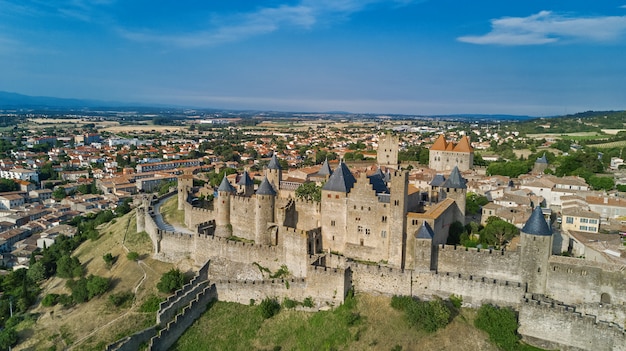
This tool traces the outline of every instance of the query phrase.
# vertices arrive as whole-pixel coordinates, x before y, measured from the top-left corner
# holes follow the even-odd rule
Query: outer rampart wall
[[[155,336],[157,332],[157,326],[155,325],[122,339],[108,345],[105,349],[105,351],[134,351],[139,350],[141,345],[148,342],[151,338]]]
[[[208,271],[210,262],[208,262],[202,267],[201,267],[197,275],[180,289],[177,290],[164,301],[160,303],[159,309],[157,312],[157,324],[161,325],[165,322],[172,320],[181,308],[188,305],[208,284]]]
[[[360,264],[352,262],[349,267],[352,271],[352,284],[356,292],[363,292],[376,295],[385,295],[389,296],[396,295],[413,295],[411,285],[412,275],[412,271],[372,265]]]
[[[162,249],[156,256],[158,259],[169,262],[175,262],[187,258],[193,258],[194,243],[195,235],[183,233],[165,231],[158,229],[158,235],[161,239],[160,242],[160,246]],[[206,260],[201,262],[195,261],[198,265],[209,260]]]
[[[522,303],[519,310],[519,319],[520,327],[518,331],[526,342],[532,345],[547,349],[573,350],[622,351],[626,350],[626,335],[621,327],[597,320],[596,316],[583,314],[575,312],[573,308],[560,305],[555,305],[549,302],[542,302],[531,299],[525,299]]]
[[[519,273],[519,252],[468,248],[453,246],[447,246],[441,245],[437,246],[438,252],[438,265],[437,267],[439,272],[457,272],[466,275],[474,275],[512,281],[521,281],[521,277]]]
[[[602,293],[609,295],[613,304],[626,304],[626,296],[623,291],[626,291],[626,274],[623,266],[598,263],[575,258],[558,256],[550,256],[547,280],[546,293],[555,299],[570,304],[593,303],[600,303]]]
[[[414,274],[413,287],[413,295],[418,296],[423,296],[436,295],[446,299],[452,294],[463,297],[463,303],[468,303],[474,306],[479,306],[486,303],[502,306],[518,307],[521,300],[525,292],[525,285],[521,283],[469,275],[465,275],[458,273],[447,273],[443,274],[431,273]]]
[[[211,285],[206,287],[178,314],[174,318],[164,329],[160,330],[156,336],[151,339],[147,349],[153,351],[167,351],[178,339],[206,309],[210,301],[214,300],[217,296],[216,292],[215,285]]]

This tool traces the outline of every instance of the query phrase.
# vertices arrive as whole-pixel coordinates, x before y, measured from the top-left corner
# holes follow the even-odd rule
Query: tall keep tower
[[[398,163],[399,141],[399,137],[387,133],[385,136],[380,138],[377,151],[377,161],[379,165],[383,165],[389,168],[396,168],[397,170]]]
[[[347,226],[347,200],[348,194],[355,185],[356,180],[344,162],[340,162],[338,166],[334,171],[322,188],[321,215],[321,224],[323,240],[323,247],[336,251],[343,252],[345,247],[346,241],[345,235]]]
[[[267,166],[266,172],[266,176],[269,182],[273,187],[277,191],[279,191],[280,183],[282,180],[282,170],[279,162],[274,152],[270,161]]]
[[[544,217],[541,207],[537,206],[533,211],[530,217],[522,229],[520,235],[521,252],[519,269],[520,268],[523,281],[527,283],[527,291],[534,293],[545,294],[547,277],[548,263],[552,248],[552,231]]]
[[[406,249],[406,218],[408,198],[408,171],[395,171],[391,174],[390,185],[390,218],[391,218],[389,242],[389,263],[393,265],[404,269]]]

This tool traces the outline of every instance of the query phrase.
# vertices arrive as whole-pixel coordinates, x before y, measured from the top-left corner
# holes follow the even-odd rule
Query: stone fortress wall
[[[406,213],[406,195],[392,194],[387,207],[370,204],[375,209],[371,214],[366,211],[368,203],[345,194],[322,192],[322,204],[284,198],[276,201],[274,223],[267,222],[270,246],[239,242],[213,235],[172,233],[160,230],[152,218],[151,204],[147,203],[137,209],[137,227],[147,231],[155,244],[155,258],[173,261],[184,257],[194,259],[198,267],[209,260],[220,259],[242,269],[255,264],[276,272],[283,265],[287,266],[291,275],[290,279],[215,279],[215,293],[218,298],[245,303],[269,296],[301,300],[309,296],[318,303],[337,305],[342,301],[348,289],[371,294],[416,296],[422,298],[460,296],[466,304],[477,306],[487,303],[515,308],[520,314],[520,331],[528,341],[536,345],[551,343],[560,349],[584,349],[584,335],[602,335],[608,330],[623,330],[613,336],[612,344],[592,342],[603,350],[620,349],[625,342],[623,335],[626,312],[624,290],[626,282],[624,267],[596,264],[579,259],[550,256],[551,240],[522,233],[521,250],[513,251],[480,250],[441,245],[447,236],[447,227],[457,217],[459,210],[452,199],[446,199],[432,207],[434,211],[423,214]],[[253,240],[257,238],[254,227],[259,228],[255,198],[231,196],[230,217],[233,235]],[[368,255],[369,245],[358,241],[359,233],[340,234],[355,220],[350,216],[368,216],[367,223],[381,231],[389,227],[388,235],[395,233],[393,244],[375,244],[375,250],[389,250],[388,256]],[[578,323],[576,319],[562,317],[560,309],[545,309],[552,312],[536,312],[538,304],[527,301],[529,293],[543,294],[588,314],[595,314],[600,322]],[[181,207],[187,212],[191,211],[189,223],[201,223],[213,219],[205,217],[216,213],[197,211],[186,201]],[[425,222],[432,226],[434,231],[430,239],[416,239],[420,225]],[[559,328],[543,329],[528,325],[533,318],[546,323],[567,323]],[[365,178],[360,178],[361,184],[355,187],[355,193],[366,191],[367,187],[362,184]],[[370,233],[372,241],[375,234],[381,243],[386,239],[379,233]],[[402,187],[401,176],[390,184]],[[390,226],[374,223],[383,220],[385,214]],[[607,329],[605,323],[613,323],[617,328]],[[569,341],[572,333],[577,333],[577,337]],[[535,267],[536,271],[528,272],[529,267]],[[385,257],[394,258],[387,263]]]

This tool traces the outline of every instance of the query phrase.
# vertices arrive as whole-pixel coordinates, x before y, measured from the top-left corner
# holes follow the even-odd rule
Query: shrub
[[[127,259],[133,261],[134,261],[138,260],[139,256],[140,255],[136,252],[132,251],[127,254]]]
[[[391,301],[391,307],[397,310],[404,311],[415,302],[413,298],[409,296],[403,296],[393,295]]]
[[[516,314],[513,310],[506,308],[498,308],[491,305],[484,305],[480,307],[474,323],[476,327],[485,331],[489,334],[489,339],[499,347],[505,350],[512,350],[517,349],[519,338],[516,332],[518,326]]]
[[[458,309],[462,306],[462,302],[463,302],[462,296],[458,295],[452,294],[449,298],[450,301],[455,308]]]
[[[42,299],[41,303],[43,306],[48,307],[56,305],[59,301],[59,295],[57,294],[48,294]]]
[[[185,276],[180,270],[176,269],[172,269],[164,274],[158,284],[157,282],[157,288],[160,292],[167,293],[171,293],[179,289],[184,285],[185,281]]]
[[[394,309],[404,311],[409,323],[419,329],[428,332],[433,332],[440,328],[444,327],[449,323],[451,312],[441,299],[438,299],[430,301],[418,301],[409,296],[392,296],[391,305]]]
[[[65,307],[68,307],[74,305],[74,301],[72,297],[72,296],[65,294],[60,294],[58,298],[58,303]]]
[[[163,302],[161,298],[155,295],[150,295],[142,304],[139,309],[140,312],[154,312],[158,311],[160,303]]]
[[[128,291],[124,292],[121,292],[112,294],[108,296],[109,301],[113,306],[120,307],[130,307],[135,296],[132,292]]]
[[[116,259],[111,253],[105,253],[107,254],[103,255],[103,260],[104,260],[107,267],[110,268],[111,268]]]
[[[285,297],[283,301],[283,306],[284,308],[291,309],[295,308],[298,304],[299,303],[295,300],[290,299]]]
[[[90,275],[87,279],[87,283],[88,299],[90,300],[95,297],[104,294],[109,289],[110,283],[110,279],[94,275]]]
[[[312,298],[313,297],[308,297],[304,299],[302,305],[305,307],[311,308],[314,307],[314,302]]]
[[[266,319],[270,318],[277,314],[280,310],[280,305],[276,299],[267,297],[267,298],[263,299],[259,306],[259,310],[263,318]]]

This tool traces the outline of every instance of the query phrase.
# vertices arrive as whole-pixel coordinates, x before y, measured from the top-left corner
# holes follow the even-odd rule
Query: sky
[[[0,0],[0,90],[28,95],[215,108],[313,112],[340,111],[359,113],[428,115],[445,114],[507,114],[541,116],[561,115],[591,110],[624,110],[626,103],[626,0],[614,1],[565,0],[561,1],[541,0],[510,1],[494,0],[456,1],[448,0],[325,0],[217,1],[195,0],[178,1],[130,0]]]

